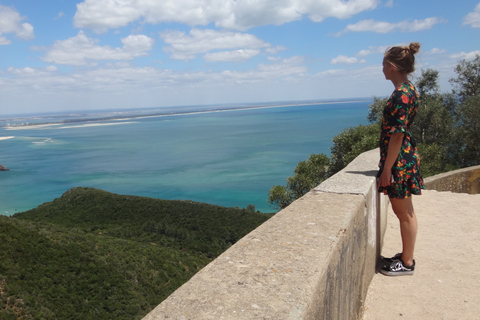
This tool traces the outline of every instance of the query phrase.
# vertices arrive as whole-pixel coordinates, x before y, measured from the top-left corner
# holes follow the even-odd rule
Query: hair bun
[[[416,42],[411,42],[409,46],[407,47],[409,48],[412,55],[416,54],[419,50],[420,48],[420,43]]]

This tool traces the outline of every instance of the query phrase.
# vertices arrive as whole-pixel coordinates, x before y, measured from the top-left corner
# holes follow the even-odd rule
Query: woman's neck
[[[402,73],[398,73],[396,76],[391,79],[391,81],[395,87],[396,88],[397,88],[403,84],[409,81],[407,75]]]

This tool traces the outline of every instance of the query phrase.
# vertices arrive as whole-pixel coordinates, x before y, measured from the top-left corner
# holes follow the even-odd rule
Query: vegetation
[[[454,88],[452,92],[443,94],[439,92],[438,78],[439,72],[432,69],[422,70],[421,76],[415,83],[420,96],[420,103],[416,118],[412,129],[422,161],[421,168],[424,177],[464,167],[480,164],[480,145],[478,138],[480,134],[480,54],[472,61],[463,60],[456,66],[455,70],[457,77],[450,80]],[[279,209],[284,208],[327,178],[339,171],[361,153],[378,147],[379,132],[383,111],[387,98],[374,97],[374,101],[369,107],[369,113],[367,118],[371,125],[354,127],[346,129],[333,138],[330,158],[323,154],[312,154],[308,160],[299,163],[292,177],[287,178],[287,186],[276,185],[269,191],[268,202],[275,205]],[[306,183],[291,183],[299,180]]]
[[[61,197],[32,210],[10,217],[0,216],[0,319],[140,319],[215,257],[271,216],[254,211],[253,205],[249,209],[227,208],[188,201],[170,201],[139,197],[118,195],[90,188],[76,188],[67,192]]]
[[[188,201],[170,201],[139,197],[118,195],[90,188],[74,188],[58,198],[35,209],[9,217],[0,216],[0,319],[140,319],[205,265],[271,216],[257,212],[251,204],[247,209],[227,208]],[[463,61],[454,69],[458,77],[451,80],[455,90],[447,94],[440,94],[438,88],[438,71],[430,69],[423,71],[416,84],[420,94],[420,105],[413,130],[422,159],[422,168],[424,176],[463,167],[479,164],[480,158],[480,55],[472,61]],[[283,208],[344,167],[360,153],[376,148],[383,108],[387,99],[375,97],[368,115],[370,125],[348,128],[334,138],[330,158],[323,154],[314,154],[298,164],[292,177],[287,178],[287,186],[274,186],[269,194],[269,202]]]

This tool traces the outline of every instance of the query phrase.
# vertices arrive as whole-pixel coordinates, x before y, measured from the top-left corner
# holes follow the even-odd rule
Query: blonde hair
[[[420,43],[416,42],[412,42],[407,46],[399,46],[393,47],[387,50],[384,55],[384,60],[393,65],[395,69],[406,74],[409,74],[415,71],[415,54],[419,51],[420,47]]]

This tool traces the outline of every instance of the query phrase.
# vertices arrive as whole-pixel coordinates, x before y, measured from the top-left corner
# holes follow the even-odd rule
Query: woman
[[[414,86],[408,79],[408,75],[414,71],[415,55],[420,49],[420,43],[412,43],[408,46],[402,47],[392,47],[385,53],[383,63],[383,72],[386,79],[391,81],[395,88],[384,109],[380,139],[380,153],[381,157],[379,165],[380,169],[378,176],[378,190],[388,195],[394,212],[399,219],[403,251],[391,258],[383,258],[380,273],[390,276],[405,275],[413,275],[415,267],[414,252],[417,230],[417,221],[412,202],[412,194],[419,195],[424,187],[423,180],[419,171],[420,159],[410,129],[414,120],[418,106],[418,95]]]

